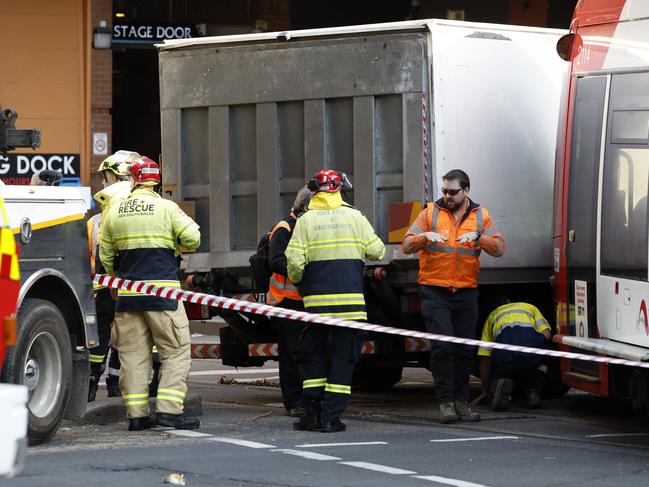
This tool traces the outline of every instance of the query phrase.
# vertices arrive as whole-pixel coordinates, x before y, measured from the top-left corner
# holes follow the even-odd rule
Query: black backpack
[[[256,253],[249,257],[249,261],[251,269],[252,279],[252,290],[255,295],[264,294],[268,292],[270,279],[272,274],[270,267],[269,255],[270,249],[270,240],[271,232],[264,234],[259,241]]]
[[[263,235],[259,241],[257,251],[248,259],[251,267],[252,281],[252,288],[256,299],[259,300],[258,294],[266,294],[269,290],[269,285],[272,274],[270,266],[270,241],[275,231],[279,228],[284,228],[290,232],[293,228],[284,219],[276,224],[274,228],[269,232]]]

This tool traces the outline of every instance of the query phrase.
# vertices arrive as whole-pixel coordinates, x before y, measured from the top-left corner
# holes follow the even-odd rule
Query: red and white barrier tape
[[[112,288],[122,289],[178,301],[185,301],[245,313],[252,313],[269,317],[286,318],[294,320],[390,334],[487,348],[594,362],[603,364],[620,365],[649,368],[649,363],[609,357],[603,357],[578,353],[543,349],[505,344],[422,332],[368,323],[342,320],[310,313],[297,311],[256,303],[238,300],[168,287],[156,286],[139,281],[135,281],[97,274],[94,278],[94,283]]]

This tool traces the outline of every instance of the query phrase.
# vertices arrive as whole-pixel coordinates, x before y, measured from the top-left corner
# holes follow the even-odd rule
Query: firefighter
[[[367,320],[364,296],[364,259],[378,260],[384,256],[385,246],[363,214],[342,200],[341,189],[352,189],[345,173],[324,169],[309,181],[308,188],[314,192],[306,213],[298,219],[286,252],[289,279],[294,283],[299,283],[306,311],[349,320]],[[305,415],[293,425],[295,429],[328,432],[344,431],[347,427],[340,419],[351,391],[351,382],[354,366],[360,357],[362,342],[360,333],[352,329],[315,324],[306,324],[300,345],[304,371],[303,391]]]
[[[267,296],[267,304],[300,311],[304,310],[303,301],[298,289],[288,278],[287,261],[285,252],[298,218],[307,211],[312,192],[305,187],[298,192],[293,207],[289,216],[278,223],[271,232],[269,258],[272,273]],[[299,340],[304,326],[302,322],[281,318],[275,318],[278,331],[279,359],[279,365],[280,385],[287,416],[300,417],[304,412],[302,394],[302,375],[298,365],[299,355]]]
[[[503,411],[508,407],[515,384],[526,394],[528,408],[535,409],[541,407],[541,388],[546,384],[548,368],[547,360],[545,356],[485,348],[480,347],[478,353],[480,360],[480,375],[482,386],[482,392],[471,404],[477,404],[492,393],[491,411]],[[506,297],[500,297],[495,300],[495,308],[489,315],[484,326],[481,340],[537,348],[547,348],[551,340],[551,327],[538,308],[531,304],[522,302],[511,303]]]
[[[87,221],[88,240],[90,248],[91,265],[93,272],[101,274],[106,272],[98,256],[98,246],[102,214],[108,211],[111,205],[126,198],[131,191],[130,174],[130,164],[140,157],[138,153],[120,150],[110,156],[100,163],[98,171],[102,176],[103,189],[93,196],[103,211],[95,215]],[[106,361],[109,347],[111,351],[108,375],[106,381],[108,397],[117,397],[121,396],[118,383],[120,366],[118,354],[114,348],[110,347],[110,331],[115,313],[115,303],[107,287],[94,284],[94,291],[99,337],[99,345],[91,350],[90,359],[90,365],[91,371],[88,396],[88,402],[95,401],[99,380],[105,369]]]
[[[186,381],[191,364],[189,323],[183,306],[174,300],[139,294],[135,291],[119,290],[115,321],[111,336],[121,358],[120,385],[126,405],[130,431],[147,429],[158,425],[174,427],[178,429],[197,429],[200,424],[197,418],[187,417],[182,413],[187,390]],[[180,288],[178,258],[180,245],[192,251],[200,244],[199,226],[173,202],[161,198],[156,189],[161,183],[160,169],[157,163],[144,156],[131,165],[133,190],[127,199],[112,207],[105,217],[101,236],[100,257],[108,273],[124,278],[163,286]],[[151,371],[151,348],[154,344],[157,348],[161,361],[155,418],[149,417],[148,382]],[[119,252],[119,269],[115,269],[115,257]]]
[[[468,175],[462,170],[454,169],[442,177],[442,198],[427,206],[418,216],[404,237],[402,247],[405,253],[419,252],[419,283],[423,318],[428,332],[464,338],[474,338],[478,312],[477,278],[480,264],[479,257],[482,250],[493,256],[500,257],[504,253],[505,243],[487,210],[469,198],[470,182]],[[480,415],[472,410],[468,403],[469,385],[473,347],[433,341],[430,360],[440,412],[440,421],[444,424],[459,421],[480,421]]]

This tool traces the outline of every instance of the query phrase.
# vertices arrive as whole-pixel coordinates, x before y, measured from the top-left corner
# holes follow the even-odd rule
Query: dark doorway
[[[122,149],[136,151],[157,161],[161,150],[160,115],[158,71],[158,60],[156,48],[136,48],[113,51],[113,151]]]

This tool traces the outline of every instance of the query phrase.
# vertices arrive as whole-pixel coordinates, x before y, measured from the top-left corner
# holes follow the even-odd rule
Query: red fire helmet
[[[315,192],[319,191],[334,192],[338,191],[342,188],[347,189],[352,189],[352,186],[346,174],[345,173],[328,169],[323,169],[316,174],[309,182],[307,186],[311,191]]]
[[[147,185],[151,186],[161,184],[161,173],[159,165],[154,161],[146,156],[142,156],[131,165],[131,172],[135,184]]]

